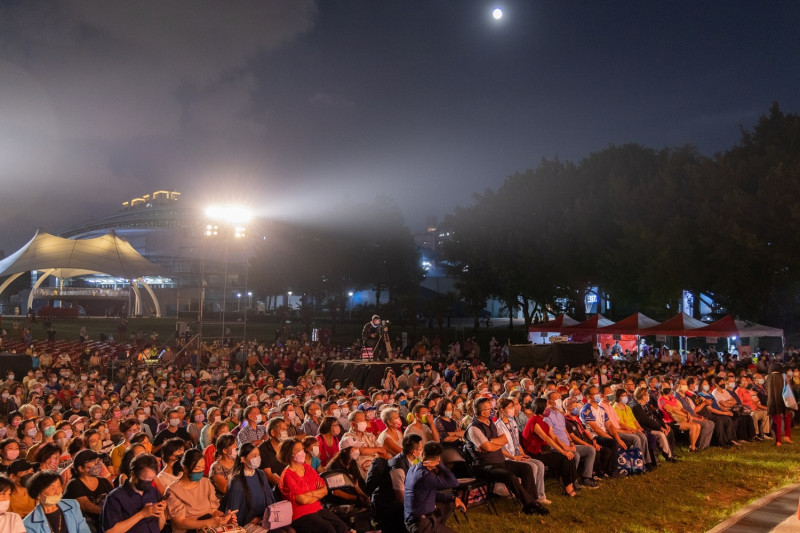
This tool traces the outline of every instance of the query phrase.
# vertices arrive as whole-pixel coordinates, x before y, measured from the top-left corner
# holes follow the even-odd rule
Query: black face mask
[[[138,479],[137,479],[134,484],[135,488],[139,491],[142,492],[146,492],[152,485],[152,481],[146,481]]]
[[[668,387],[666,388],[662,388],[661,391],[663,395],[669,395],[671,391],[672,390]]]

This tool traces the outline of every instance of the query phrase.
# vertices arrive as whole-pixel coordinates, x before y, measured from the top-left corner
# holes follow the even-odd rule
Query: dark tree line
[[[676,311],[683,289],[712,295],[716,302],[734,315],[790,328],[800,311],[800,116],[781,112],[776,103],[752,130],[742,130],[740,142],[725,152],[707,158],[690,146],[654,150],[634,144],[608,147],[575,163],[544,159],[537,168],[510,176],[500,188],[475,195],[472,205],[457,208],[444,222],[454,238],[444,245],[443,257],[469,310],[476,318],[490,296],[501,300],[511,309],[521,309],[529,324],[535,312],[570,310],[581,318],[587,288],[595,285],[607,292],[622,310],[643,312],[662,319]]]
[[[423,278],[420,260],[411,232],[405,225],[403,216],[397,205],[387,198],[379,197],[373,203],[342,206],[336,220],[324,225],[319,223],[272,223],[266,230],[267,237],[258,247],[251,262],[250,274],[253,285],[263,295],[285,295],[289,290],[301,298],[299,312],[308,325],[314,312],[326,311],[335,325],[344,315],[350,291],[373,290],[377,299],[395,317],[402,319],[414,317],[419,291],[419,284]],[[380,305],[373,310],[381,313]]]

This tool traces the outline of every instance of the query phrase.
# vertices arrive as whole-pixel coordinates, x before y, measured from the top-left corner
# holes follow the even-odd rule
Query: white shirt
[[[26,531],[21,518],[19,514],[11,512],[6,512],[0,515],[0,531],[4,533],[25,533]]]

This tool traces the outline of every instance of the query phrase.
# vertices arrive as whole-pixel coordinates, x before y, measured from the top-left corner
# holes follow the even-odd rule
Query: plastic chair
[[[334,497],[331,491],[338,490],[356,494],[356,485],[354,480],[348,473],[341,471],[328,471],[320,474],[328,489],[329,494],[321,501],[327,508],[356,530],[364,530],[364,526],[370,524],[372,511],[368,508],[360,508],[352,504],[346,504],[332,503],[331,501]]]

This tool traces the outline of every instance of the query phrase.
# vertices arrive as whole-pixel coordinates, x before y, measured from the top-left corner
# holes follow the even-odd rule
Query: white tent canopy
[[[0,261],[0,277],[11,276],[0,287],[0,294],[20,275],[27,271],[44,271],[45,275],[38,279],[36,289],[46,277],[53,275],[63,279],[90,274],[104,274],[133,281],[139,280],[153,299],[156,309],[156,314],[160,316],[160,307],[151,289],[143,281],[143,276],[168,275],[163,268],[142,256],[128,243],[112,232],[97,238],[85,239],[70,239],[60,237],[38,230],[32,239],[15,253]],[[27,306],[32,306],[33,290]]]

